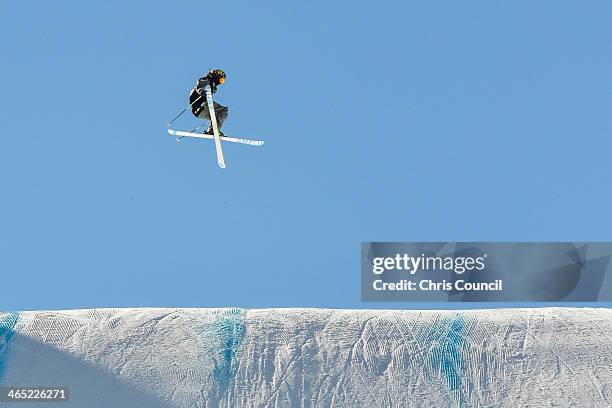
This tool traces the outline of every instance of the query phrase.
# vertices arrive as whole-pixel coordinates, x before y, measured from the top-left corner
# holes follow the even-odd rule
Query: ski
[[[226,168],[222,150],[220,137],[217,123],[216,116],[214,109],[214,103],[212,97],[212,92],[210,86],[206,86],[205,90],[206,94],[206,98],[211,120],[211,125],[213,130],[218,164],[220,168]]]
[[[174,130],[169,128],[168,131],[169,134],[177,138],[177,140],[183,137],[189,137],[207,139],[215,139],[214,135],[181,131]],[[228,136],[220,136],[220,140],[226,142],[231,142],[255,146],[262,146],[264,143],[264,141],[239,138]]]

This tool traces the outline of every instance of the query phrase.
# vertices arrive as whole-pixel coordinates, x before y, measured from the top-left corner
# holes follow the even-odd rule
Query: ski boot
[[[214,133],[212,127],[209,127],[204,133],[208,135],[213,135]],[[219,134],[220,136],[224,136],[224,133],[220,130],[219,129]]]

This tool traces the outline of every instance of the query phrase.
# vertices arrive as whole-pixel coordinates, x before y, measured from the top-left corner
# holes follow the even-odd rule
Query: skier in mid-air
[[[250,139],[226,136],[219,130],[228,117],[228,108],[218,103],[212,99],[212,95],[216,92],[217,86],[224,83],[226,78],[225,72],[220,69],[211,69],[206,75],[197,81],[189,96],[190,105],[186,107],[172,119],[167,122],[168,133],[173,136],[179,141],[185,137],[201,139],[213,139],[214,141],[218,165],[221,169],[226,167],[221,142],[226,142],[250,145],[253,146],[262,146],[265,141]],[[203,127],[204,125],[198,127],[189,132],[173,129],[173,123],[186,112],[190,107],[195,117],[211,121],[206,133],[197,133],[197,130]],[[208,101],[212,102],[213,106],[211,107]]]
[[[211,69],[207,75],[197,80],[196,85],[192,90],[189,97],[190,106],[194,115],[200,119],[211,120],[209,109],[206,102],[205,86],[210,86],[213,94],[217,91],[217,86],[225,82],[226,75],[224,71],[220,69]],[[225,135],[221,132],[221,128],[228,115],[228,107],[219,104],[213,100],[215,114],[220,135]],[[205,133],[211,135],[213,134],[212,122]]]

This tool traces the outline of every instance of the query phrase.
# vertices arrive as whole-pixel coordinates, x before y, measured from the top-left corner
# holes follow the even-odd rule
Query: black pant
[[[228,116],[228,107],[219,104],[213,101],[214,105],[214,110],[219,130],[220,129]],[[203,119],[207,120],[211,120],[208,105],[203,105],[201,111],[197,117]]]

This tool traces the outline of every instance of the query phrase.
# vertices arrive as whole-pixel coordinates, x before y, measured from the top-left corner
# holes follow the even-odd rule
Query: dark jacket
[[[192,90],[190,94],[189,100],[192,112],[196,117],[200,114],[202,110],[207,108],[206,101],[205,87],[210,84],[213,95],[217,90],[217,85],[208,75],[197,80],[196,85]]]

